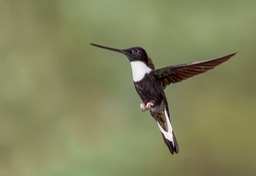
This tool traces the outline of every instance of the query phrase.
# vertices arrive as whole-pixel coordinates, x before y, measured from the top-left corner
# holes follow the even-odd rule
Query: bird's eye
[[[133,49],[132,52],[134,54],[136,54],[140,51],[137,49]]]

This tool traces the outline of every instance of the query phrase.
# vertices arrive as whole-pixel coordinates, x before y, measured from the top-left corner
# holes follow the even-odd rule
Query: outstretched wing
[[[233,53],[228,55],[213,59],[195,62],[190,63],[186,64],[182,64],[173,66],[171,66],[159,69],[154,71],[156,75],[161,82],[162,87],[164,88],[172,83],[175,83],[180,82],[186,79],[207,71],[214,68],[216,66],[228,60],[237,53]]]

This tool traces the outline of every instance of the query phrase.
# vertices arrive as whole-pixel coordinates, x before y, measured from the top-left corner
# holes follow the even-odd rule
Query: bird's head
[[[112,48],[96,44],[91,43],[92,46],[93,44],[93,46],[105,49],[112,51],[121,53],[127,56],[128,60],[131,62],[135,61],[139,61],[144,62],[147,66],[149,62],[148,61],[148,57],[146,52],[143,48],[139,47],[134,47],[126,49],[120,49]]]

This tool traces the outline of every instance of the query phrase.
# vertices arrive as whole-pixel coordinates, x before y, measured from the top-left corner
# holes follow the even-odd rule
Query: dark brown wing
[[[180,82],[186,79],[205,72],[226,61],[236,54],[237,53],[233,53],[228,55],[213,59],[195,62],[190,63],[188,64],[184,64],[173,66],[166,67],[161,69],[155,70],[156,75],[161,81],[162,87],[164,88],[168,85],[172,83],[175,83]]]

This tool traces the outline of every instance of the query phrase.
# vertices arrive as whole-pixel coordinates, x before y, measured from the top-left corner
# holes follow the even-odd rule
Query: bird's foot
[[[155,105],[151,102],[148,102],[146,105],[143,103],[140,104],[140,108],[143,112],[147,110],[149,110]]]
[[[144,112],[146,109],[146,105],[143,103],[140,104],[140,109]]]
[[[149,101],[146,105],[146,109],[149,110],[153,107],[151,106],[155,106],[154,105],[153,103]]]

